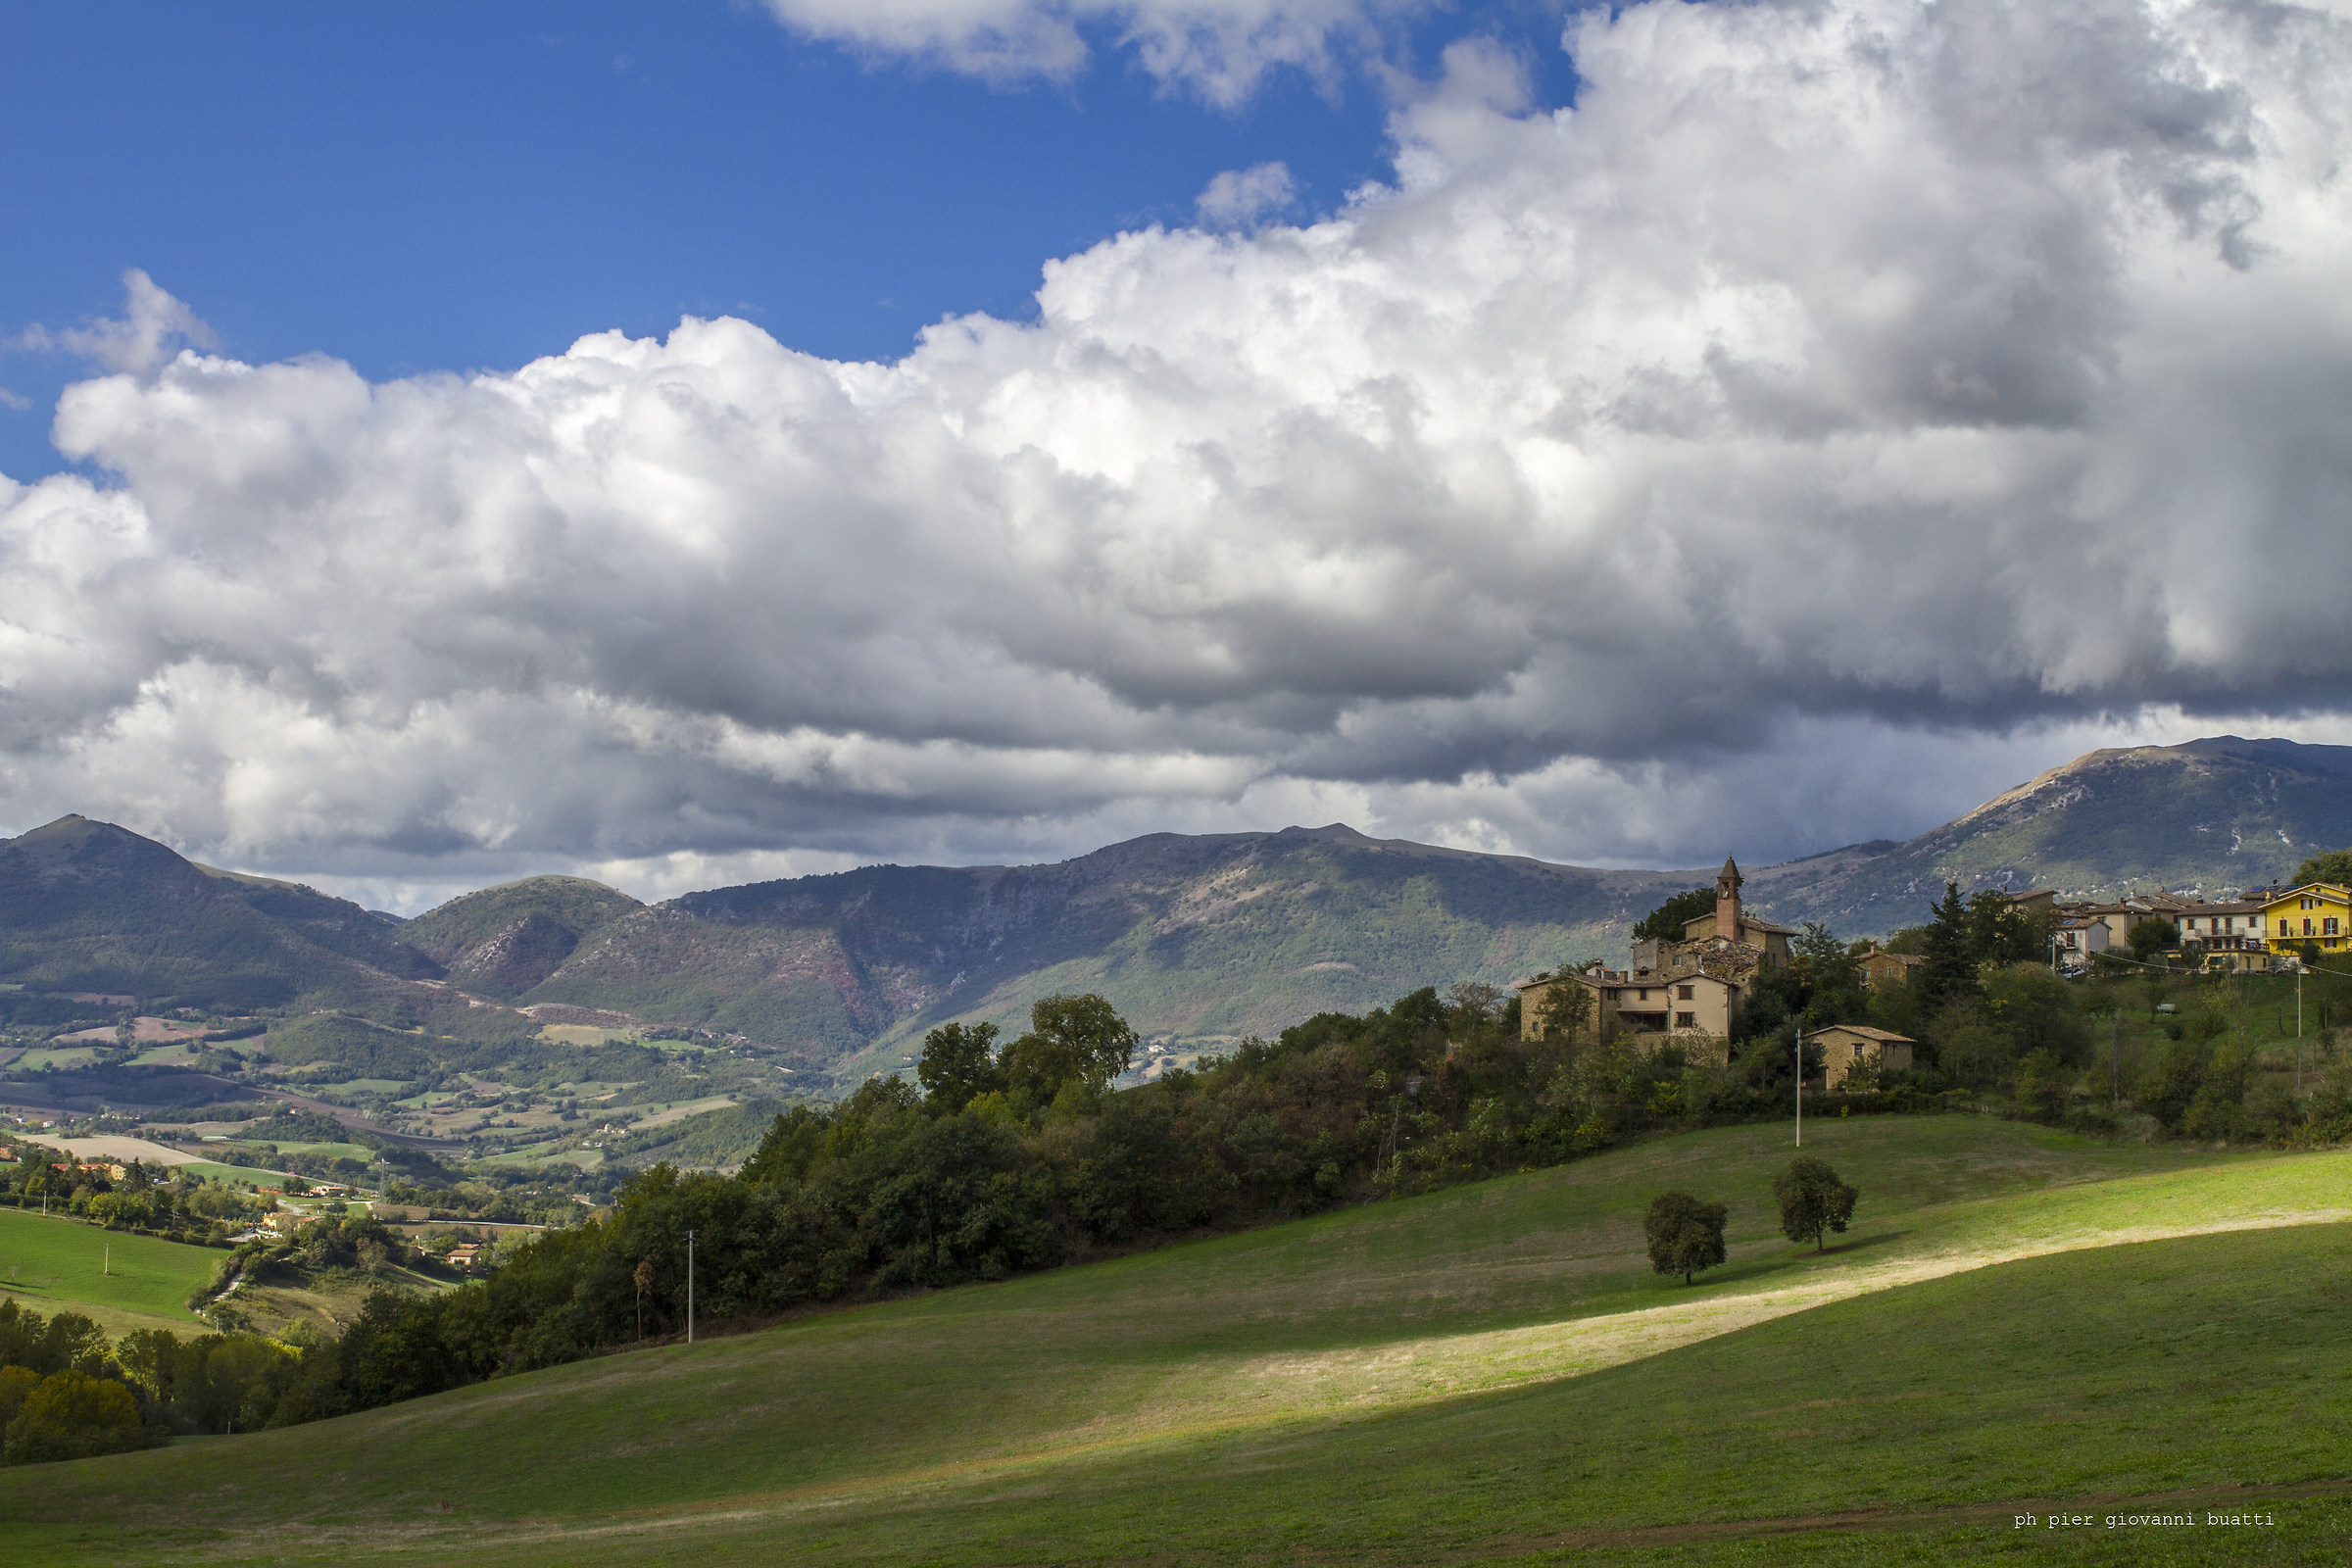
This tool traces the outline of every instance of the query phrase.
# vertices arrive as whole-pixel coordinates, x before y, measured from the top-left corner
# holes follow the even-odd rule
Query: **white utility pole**
[[[1801,1149],[1802,1103],[1802,1031],[1800,1026],[1796,1031],[1795,1055],[1796,1080],[1795,1101],[1795,1144]]]
[[[694,1340],[694,1253],[695,1232],[690,1230],[686,1233],[689,1245],[688,1293],[688,1344],[692,1344]]]

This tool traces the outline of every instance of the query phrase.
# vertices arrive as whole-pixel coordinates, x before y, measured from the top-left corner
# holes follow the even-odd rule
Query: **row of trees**
[[[140,1330],[110,1345],[99,1324],[84,1315],[65,1311],[46,1318],[12,1299],[0,1300],[0,1462],[24,1464],[120,1452],[161,1445],[175,1433],[219,1433],[258,1427],[270,1419],[300,1364],[288,1347],[249,1334],[206,1334],[183,1339],[166,1330]]]

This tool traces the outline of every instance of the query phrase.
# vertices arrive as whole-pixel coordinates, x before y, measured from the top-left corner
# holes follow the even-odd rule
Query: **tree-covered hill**
[[[468,894],[443,905],[400,928],[402,940],[445,966],[449,979],[469,991],[505,1001],[533,989],[557,970],[589,933],[644,907],[637,900],[593,880],[564,876],[540,876]]]
[[[1667,892],[1705,878],[1698,872],[1601,871],[1371,838],[1337,825],[1258,834],[1149,836],[1053,865],[950,868],[886,866],[693,894],[604,926],[524,1002],[554,1001],[670,1016],[850,1056],[856,1068],[895,1067],[918,1032],[951,1016],[1016,1024],[1036,998],[1058,991],[1102,993],[1146,1035],[1184,1041],[1270,1033],[1321,1010],[1360,1010],[1407,990],[1467,980],[1504,983],[1545,966],[1622,948],[1629,924]]]
[[[368,1005],[411,979],[437,977],[441,965],[401,940],[398,920],[298,885],[203,868],[156,842],[112,825],[71,815],[0,844],[0,978],[33,992],[132,994],[151,1006],[180,1005],[216,1009],[295,1004]]]

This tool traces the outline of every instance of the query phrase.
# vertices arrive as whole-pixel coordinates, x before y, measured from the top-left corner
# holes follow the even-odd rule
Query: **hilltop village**
[[[1624,971],[1596,963],[1518,982],[1523,1036],[1534,1042],[1570,1019],[1588,1021],[1603,1036],[1627,1035],[1650,1048],[1672,1040],[1690,1057],[1727,1067],[1762,969],[1789,962],[1795,931],[1748,912],[1741,903],[1742,873],[1728,856],[1714,887],[1714,909],[1684,920],[1679,937],[1638,936]],[[2107,903],[2065,900],[2048,888],[2000,895],[2056,973],[2079,978],[2095,961],[2246,973],[2295,969],[2352,944],[2352,887],[2315,880],[2286,888],[2252,889],[2226,903],[2159,892]],[[1892,1072],[1911,1068],[1919,1041],[1870,1024],[1840,1021],[1814,1029],[1824,1066],[1808,1080],[1833,1091],[1865,1065]],[[1852,955],[1864,988],[1910,984],[1926,956],[1871,942],[1857,944]]]

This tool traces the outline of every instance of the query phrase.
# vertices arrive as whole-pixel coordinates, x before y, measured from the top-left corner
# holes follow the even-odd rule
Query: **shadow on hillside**
[[[1761,1281],[1784,1272],[1792,1263],[1848,1257],[1900,1241],[1911,1233],[1906,1230],[1893,1230],[1841,1242],[1817,1254],[1810,1249],[1791,1249],[1767,1255],[1748,1258],[1707,1271],[1698,1282],[1701,1286],[1720,1286],[1728,1284]]]
[[[1818,1252],[1805,1250],[1797,1254],[1804,1257],[1826,1256],[1838,1257],[1882,1247],[1901,1239],[1910,1232],[1897,1230],[1849,1240],[1830,1246]]]

